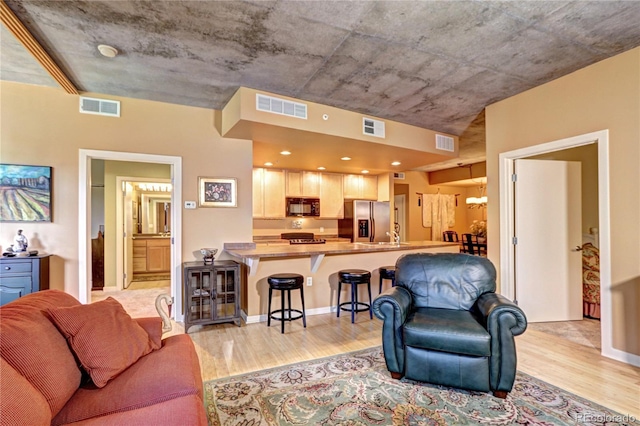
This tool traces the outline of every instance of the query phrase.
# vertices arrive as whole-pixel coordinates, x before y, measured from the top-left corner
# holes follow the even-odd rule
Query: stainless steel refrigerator
[[[338,219],[338,225],[339,237],[351,238],[351,242],[387,242],[391,240],[387,234],[390,230],[390,206],[389,202],[378,202],[363,200],[344,201],[344,219]]]

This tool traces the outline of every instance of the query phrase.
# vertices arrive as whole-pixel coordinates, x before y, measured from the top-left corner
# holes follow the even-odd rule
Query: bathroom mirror
[[[165,234],[171,232],[171,194],[156,194],[158,193],[149,194],[141,193],[140,200],[141,233],[146,234]]]

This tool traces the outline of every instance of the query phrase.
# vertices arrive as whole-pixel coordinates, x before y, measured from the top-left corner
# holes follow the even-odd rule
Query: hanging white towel
[[[422,194],[422,217],[423,227],[432,227],[432,240],[438,241],[442,241],[442,232],[454,226],[455,224],[455,196],[453,195],[436,193],[438,194]]]
[[[432,227],[432,213],[434,197],[435,194],[422,194],[422,217],[423,227]]]

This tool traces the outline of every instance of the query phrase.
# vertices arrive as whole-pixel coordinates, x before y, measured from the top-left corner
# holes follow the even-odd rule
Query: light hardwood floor
[[[333,314],[307,316],[307,329],[303,328],[301,320],[286,324],[285,334],[280,334],[280,323],[276,321],[268,328],[265,323],[247,324],[238,327],[231,323],[192,327],[189,334],[194,342],[199,357],[204,380],[210,380],[358,350],[381,345],[381,321],[375,318],[371,321],[365,312],[358,314],[356,324],[351,324],[349,315],[345,312],[339,319]],[[640,420],[640,369],[602,356],[597,348],[574,342],[531,326],[524,334],[516,338],[519,370],[623,414],[631,415]],[[135,308],[138,312],[129,312],[133,317],[156,315],[153,305],[154,295],[139,290],[126,292],[94,292],[92,299],[96,301],[110,295],[120,300],[128,311]],[[185,333],[183,324],[173,322],[174,328],[168,335]]]
[[[353,351],[381,345],[381,320],[369,320],[365,313],[360,313],[355,324],[351,324],[350,317],[346,314],[337,319],[333,313],[307,317],[307,329],[303,328],[301,320],[287,323],[284,335],[280,333],[279,321],[268,327],[263,323],[238,326],[231,324],[223,324],[191,328],[189,334],[195,343],[200,360],[204,380],[210,380]],[[597,349],[584,346],[550,334],[530,329],[516,339],[519,370],[623,414],[631,415],[640,420],[640,369],[626,364],[602,357]],[[176,324],[173,334],[183,332],[180,324]]]

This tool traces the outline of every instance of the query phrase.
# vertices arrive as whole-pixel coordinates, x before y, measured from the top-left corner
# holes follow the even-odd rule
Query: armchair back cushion
[[[396,285],[406,288],[413,295],[413,308],[435,308],[461,310],[469,310],[482,294],[495,291],[496,271],[492,263],[483,257],[469,255],[465,256],[455,253],[448,254],[414,253],[401,256],[396,263]]]

